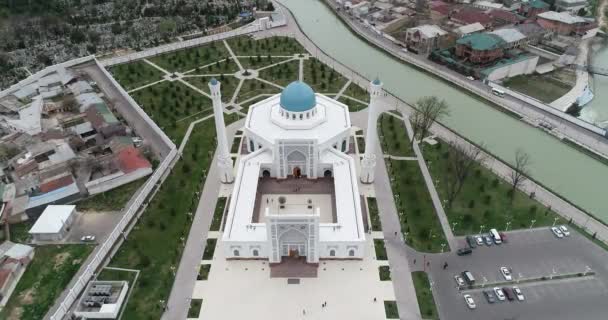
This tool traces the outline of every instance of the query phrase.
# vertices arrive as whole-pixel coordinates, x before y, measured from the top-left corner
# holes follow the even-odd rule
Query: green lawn
[[[358,85],[353,82],[352,81],[344,92],[344,95],[363,101],[367,103],[369,102],[369,94],[366,88],[365,89]]]
[[[377,260],[386,260],[388,259],[386,250],[383,239],[374,239],[374,242],[375,252]]]
[[[381,281],[390,281],[391,279],[390,267],[388,266],[379,266],[379,277]]]
[[[77,209],[79,211],[95,211],[99,212],[104,211],[118,211],[124,208],[127,203],[135,193],[147,180],[147,178],[144,178],[137,180],[113,189],[90,197],[76,203]]]
[[[162,79],[164,73],[151,65],[141,60],[130,63],[117,65],[110,68],[109,70],[112,75],[127,91],[139,87]]]
[[[148,59],[169,72],[184,72],[230,57],[228,52],[223,42],[213,42],[205,45],[167,53]]]
[[[417,161],[409,161],[387,160],[388,168],[393,192],[396,196],[396,203],[399,216],[402,231],[408,235],[405,238],[408,245],[421,252],[441,252],[441,244],[447,243],[423,177],[419,167]]]
[[[198,318],[199,315],[201,310],[203,300],[201,299],[191,299],[190,306],[188,312],[188,318]]]
[[[436,306],[434,300],[432,293],[430,289],[430,283],[428,277],[426,273],[421,271],[412,272],[412,277],[420,310],[421,314],[424,319],[439,319]]]
[[[34,258],[18,283],[6,306],[0,313],[0,319],[38,320],[42,318],[71,280],[93,249],[93,246],[85,245],[49,245],[36,247]]]
[[[133,271],[110,269],[104,268],[97,277],[97,280],[104,281],[127,281],[131,290],[136,277],[137,273]]]
[[[278,37],[266,38],[258,40],[255,40],[250,37],[242,36],[228,39],[227,42],[236,56],[255,56],[260,55],[264,56],[268,55],[279,56],[287,56],[302,53],[306,53],[305,49],[293,38],[285,37]]]
[[[292,61],[286,62],[267,69],[261,70],[258,75],[262,79],[272,82],[283,87],[287,86],[291,82],[298,80],[299,70],[299,60],[294,60]]]
[[[222,101],[225,103],[229,103],[240,80],[231,76],[219,76],[221,77],[216,77],[219,82],[220,80],[220,89],[222,97]],[[209,85],[208,87],[209,81],[214,77],[188,77],[183,79],[184,80],[205,92],[209,94],[210,92]]]
[[[332,69],[315,58],[310,58],[304,61],[304,77],[303,81],[310,85],[316,93],[338,93],[346,83],[347,79]]]
[[[450,223],[456,223],[454,234],[459,235],[478,233],[482,224],[487,232],[491,227],[504,231],[507,222],[511,221],[509,229],[515,229],[528,228],[531,224],[531,220],[536,220],[533,226],[551,226],[558,215],[521,192],[516,191],[512,200],[509,194],[511,187],[508,183],[500,179],[493,173],[484,167],[476,165],[451,207],[445,210]],[[421,144],[423,153],[434,181],[440,180],[435,185],[439,194],[442,199],[447,199],[446,179],[448,162],[447,158],[449,145],[440,141],[434,146]],[[561,218],[557,222],[562,223],[567,222]]]
[[[249,79],[244,81],[240,91],[238,95],[237,101],[244,101],[248,99],[252,98],[261,94],[275,94],[280,92],[280,89],[274,86],[270,85],[258,80],[253,79]]]
[[[215,132],[213,121],[205,121],[196,126],[189,141],[184,150],[182,159],[176,164],[168,178],[164,182],[155,196],[150,202],[142,217],[135,228],[130,233],[127,241],[123,243],[109,265],[113,267],[120,267],[141,270],[140,277],[133,291],[124,313],[124,319],[158,319],[163,312],[159,300],[167,300],[174,278],[174,270],[179,264],[181,257],[184,243],[181,239],[187,237],[192,220],[191,212],[195,212],[198,201],[194,193],[201,190],[204,181],[202,170],[208,168],[212,159],[212,153],[215,148],[214,142]],[[233,117],[226,117],[227,122]]]
[[[408,136],[404,122],[400,119],[395,117],[388,113],[383,113],[380,117],[378,125],[379,134],[383,148],[385,154],[396,156],[415,156]]]
[[[343,95],[337,100],[347,105],[349,108],[349,112],[355,112],[360,111],[366,108],[368,106],[357,101],[350,99],[347,97]]]
[[[260,96],[250,100],[246,103],[242,103],[241,106],[244,109],[240,110],[244,113],[247,113],[249,109],[250,106],[256,103],[268,98],[269,96],[267,95],[265,96]]]
[[[376,199],[368,196],[367,200],[371,222],[371,225],[372,231],[382,231],[382,227],[378,209]]]
[[[217,242],[217,239],[212,238],[208,238],[206,244],[205,249],[203,255],[203,260],[210,260],[213,258]]]
[[[221,226],[224,211],[226,204],[227,198],[225,197],[222,197],[218,198],[210,228],[210,231],[219,231]]]
[[[384,301],[385,314],[387,319],[399,319],[398,307],[397,306],[396,301]]]
[[[233,74],[240,70],[237,63],[231,58],[223,57],[216,61],[202,65],[196,66],[196,69],[187,75],[198,74]]]
[[[551,77],[546,75],[520,75],[508,79],[504,82],[504,86],[524,94],[535,98],[546,103],[550,103],[558,99],[572,89],[573,85],[568,85],[562,82],[558,81]]]
[[[211,267],[211,264],[204,264],[200,266],[199,272],[197,278],[197,280],[207,280],[208,278]]]
[[[271,65],[279,62],[284,61],[291,58],[275,57],[267,54],[263,55],[261,54],[257,56],[253,56],[238,58],[240,62],[244,69],[259,69],[263,67]]]
[[[191,121],[195,120],[195,118],[185,121],[177,121],[183,118],[189,116],[197,115],[201,117],[212,113],[212,104],[211,100],[183,84],[178,82],[164,82],[135,92],[131,95],[151,118],[160,126],[168,136],[178,144],[182,139]]]

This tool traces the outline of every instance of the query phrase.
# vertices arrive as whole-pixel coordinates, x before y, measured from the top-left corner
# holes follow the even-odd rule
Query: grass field
[[[261,94],[275,94],[280,92],[280,89],[276,87],[255,79],[248,79],[244,81],[240,91],[238,95],[237,102],[247,100]]]
[[[380,266],[379,269],[379,277],[381,281],[390,281],[391,279],[390,267],[388,266]]]
[[[151,65],[141,60],[130,63],[117,65],[109,69],[112,75],[127,91],[162,79],[164,73]]]
[[[205,45],[167,53],[151,58],[149,60],[164,69],[170,72],[184,72],[221,60],[229,58],[229,54],[223,42],[217,41]],[[227,62],[229,64],[235,62]]]
[[[188,318],[196,318],[199,316],[201,309],[203,300],[201,299],[192,299],[190,303],[190,307],[188,311]]]
[[[143,178],[138,180],[137,180],[113,189],[90,197],[76,203],[76,207],[78,211],[118,211],[124,208],[127,203],[139,188],[146,182],[147,178]]]
[[[213,258],[217,242],[217,239],[209,238],[206,243],[205,249],[203,255],[203,260],[210,260]]]
[[[370,218],[371,220],[371,225],[372,231],[382,231],[382,227],[379,215],[376,199],[368,196],[367,200]]]
[[[504,82],[504,86],[539,100],[546,103],[550,103],[558,99],[572,89],[573,85],[569,85],[559,81],[550,76],[544,75],[521,75],[510,78]]]
[[[407,134],[406,128],[402,120],[384,112],[380,117],[378,125],[379,134],[383,149],[385,154],[396,156],[415,156]]]
[[[491,228],[502,230],[506,229],[506,224],[510,221],[510,229],[528,228],[535,219],[534,226],[547,226],[552,225],[557,215],[553,212],[528,196],[518,191],[514,192],[513,199],[509,195],[511,185],[500,179],[493,173],[484,167],[477,165],[470,176],[465,182],[462,190],[454,201],[451,207],[445,210],[451,224],[456,223],[454,234],[459,235],[478,233],[482,224],[486,232]],[[448,161],[447,156],[449,145],[441,141],[434,146],[421,144],[423,153],[441,199],[447,199],[447,189],[445,181],[448,171]],[[558,222],[565,223],[563,219],[559,218]]]
[[[360,111],[366,108],[368,106],[357,101],[351,99],[345,96],[342,96],[337,100],[347,105],[349,108],[349,112],[355,112]]]
[[[240,80],[231,76],[221,76],[219,77],[214,77],[221,83],[220,90],[222,97],[222,102],[229,102],[233,95]],[[208,77],[190,77],[184,78],[184,80],[205,92],[210,95],[209,82],[213,77]]]
[[[352,81],[344,92],[344,95],[346,95],[365,102],[368,103],[369,101],[369,94],[367,90],[358,85],[353,82]]]
[[[293,60],[260,71],[258,76],[263,79],[274,83],[283,87],[287,86],[290,83],[298,79],[299,69],[299,60]]]
[[[315,92],[324,93],[338,93],[346,83],[347,79],[315,58],[311,58],[304,61],[304,68],[303,72],[304,74],[303,81],[309,84]]]
[[[202,280],[207,280],[208,278],[211,267],[211,264],[204,264],[200,266],[199,272],[197,278],[197,280],[201,281]]]
[[[387,319],[399,319],[398,307],[397,306],[396,301],[384,301],[385,315]]]
[[[250,37],[243,36],[229,39],[227,41],[236,56],[255,56],[259,55],[264,56],[270,55],[279,56],[290,56],[292,55],[306,52],[305,50],[295,39],[287,37],[275,37],[255,40]]]
[[[388,259],[386,250],[385,246],[384,241],[383,239],[374,239],[374,243],[376,258],[378,260],[386,260]]]
[[[50,245],[36,247],[34,258],[18,283],[6,306],[0,313],[0,319],[6,319],[37,320],[42,319],[46,313],[79,269],[93,249],[93,246],[85,245]]]
[[[225,209],[227,198],[225,197],[222,197],[218,198],[210,228],[210,231],[219,231],[220,229],[224,211]]]
[[[430,289],[430,283],[428,277],[426,273],[421,271],[412,272],[412,278],[414,285],[419,306],[421,314],[424,319],[439,319],[436,306],[434,300],[432,293]]]

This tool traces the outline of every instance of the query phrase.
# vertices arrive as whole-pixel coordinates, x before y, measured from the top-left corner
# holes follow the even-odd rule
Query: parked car
[[[507,243],[507,236],[504,232],[500,232],[499,234],[503,243]]]
[[[526,300],[521,290],[516,286],[515,286],[512,288],[515,295],[517,299],[517,300],[522,301]]]
[[[458,286],[465,286],[466,283],[465,282],[463,278],[459,275],[455,275],[454,278]]]
[[[500,270],[502,274],[505,279],[505,280],[510,281],[512,280],[512,275],[509,269],[509,268],[502,266],[504,267],[500,267]]]
[[[459,248],[457,251],[457,255],[461,256],[468,255],[472,253],[472,249],[469,247],[465,247],[467,248]]]
[[[560,229],[556,227],[551,227],[551,230],[556,237],[559,238],[563,238],[564,236]]]
[[[467,294],[466,294],[463,296],[467,305],[470,309],[475,309],[476,307],[476,305],[471,295]]]
[[[466,241],[469,246],[469,247],[474,248],[475,248],[477,244],[476,243],[474,238],[472,237],[474,236],[466,236]]]
[[[559,228],[559,229],[562,233],[565,237],[570,236],[570,233],[568,229],[565,225],[561,225]]]
[[[497,287],[494,287],[493,290],[496,296],[499,301],[504,301],[506,298],[504,293],[501,288]]]
[[[476,243],[478,246],[482,246],[484,243],[484,241],[481,235],[476,235],[475,237],[474,235],[476,242]]]
[[[485,243],[487,246],[491,246],[494,242],[491,236],[487,234],[485,236],[484,234],[484,239]]]
[[[511,288],[505,287],[503,287],[502,290],[506,296],[506,297],[509,301],[513,301],[515,298],[515,296]]]
[[[91,235],[86,235],[88,236],[83,236],[81,239],[81,241],[86,242],[92,242],[96,240],[95,236]]]
[[[469,285],[473,285],[475,283],[475,279],[471,272],[469,271],[466,271],[462,272],[462,274],[463,277]]]
[[[467,76],[466,78],[471,81],[474,81],[475,79],[475,78],[471,76]]]
[[[495,296],[493,292],[489,290],[484,290],[483,293],[488,303],[492,304],[492,303],[496,302],[496,300]]]

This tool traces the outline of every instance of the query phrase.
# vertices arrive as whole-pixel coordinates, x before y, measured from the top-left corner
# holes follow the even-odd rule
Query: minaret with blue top
[[[368,120],[366,133],[365,152],[361,164],[360,180],[364,183],[373,183],[375,177],[376,155],[376,150],[378,138],[377,133],[378,107],[377,105],[379,98],[383,95],[382,82],[377,78],[370,83],[370,102],[368,108]]]
[[[229,150],[223,114],[223,108],[221,98],[221,83],[214,78],[212,78],[209,83],[210,92],[213,105],[217,142],[217,162],[220,173],[220,181],[223,183],[232,183],[234,180],[233,165]]]

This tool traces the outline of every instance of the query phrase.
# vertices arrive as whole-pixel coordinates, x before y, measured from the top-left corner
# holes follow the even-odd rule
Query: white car
[[[551,227],[551,230],[557,238],[563,238],[564,236],[562,232],[561,232],[559,228],[555,227]]]
[[[473,237],[475,237],[475,240],[478,246],[482,246],[484,243],[484,241],[482,237],[483,236],[477,235]]]
[[[568,236],[570,236],[570,233],[568,229],[565,225],[561,225],[559,228],[559,229],[563,234],[563,235],[567,237]]]
[[[501,288],[497,287],[496,287],[492,289],[495,293],[495,294],[499,301],[505,301],[506,297],[504,293]]]
[[[474,309],[476,308],[476,304],[475,304],[474,300],[471,295],[467,294],[466,294],[463,296],[467,305],[470,309]]]
[[[466,78],[471,81],[474,81],[475,79],[475,78],[471,76],[467,76]]]
[[[458,286],[465,286],[465,284],[466,284],[464,280],[461,276],[457,275],[455,275],[454,278],[457,283]]]
[[[83,236],[81,239],[81,241],[86,242],[91,242],[95,241],[95,236],[91,235],[86,235],[88,236]]]
[[[510,268],[504,267],[500,267],[500,270],[502,274],[505,279],[505,280],[510,281],[512,280],[512,275],[509,269]]]
[[[516,286],[515,285],[512,289],[516,296],[517,300],[522,301],[526,300],[523,294],[520,289]]]

